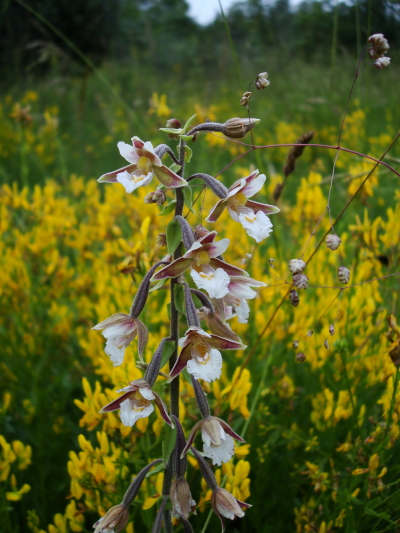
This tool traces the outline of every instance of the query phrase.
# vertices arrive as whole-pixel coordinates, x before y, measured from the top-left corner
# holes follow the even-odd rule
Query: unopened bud
[[[250,505],[239,501],[228,491],[222,488],[218,487],[218,489],[213,492],[211,498],[211,505],[215,513],[221,518],[221,516],[232,520],[236,517],[243,517],[244,513],[240,506],[246,507],[250,507]]]
[[[95,529],[94,533],[98,533],[107,532],[112,530],[118,533],[125,527],[128,522],[129,518],[129,512],[128,508],[121,504],[119,504],[109,509],[105,515],[93,525]]]
[[[308,337],[314,336],[313,335],[314,331],[313,330],[309,330],[306,335]]]
[[[340,282],[345,285],[349,282],[350,276],[350,270],[343,266],[340,266],[338,269],[338,277]]]
[[[289,269],[292,274],[295,274],[302,273],[306,267],[306,264],[303,260],[299,259],[293,259],[289,261]]]
[[[225,122],[223,126],[223,134],[228,137],[233,138],[242,138],[260,122],[260,119],[252,118],[232,118]]]
[[[308,277],[304,274],[300,273],[293,275],[293,284],[296,288],[301,289],[307,289],[309,280],[308,281]]]
[[[388,67],[391,61],[389,57],[381,57],[377,59],[376,59],[373,65],[377,68],[380,69],[382,69]]]
[[[183,478],[172,481],[170,493],[172,507],[172,515],[177,518],[183,518],[187,520],[191,511],[195,514],[196,503],[193,499],[190,490],[188,482]]]
[[[154,191],[147,194],[144,199],[144,203],[149,204],[155,203],[159,206],[165,203],[166,199],[166,195],[164,191],[162,190],[158,190],[158,189]]]
[[[324,343],[324,347],[328,350],[330,347],[328,340],[329,339],[325,339]]]
[[[332,324],[330,325],[329,326],[329,331],[330,335],[332,335],[333,336],[335,332],[335,328],[333,324]]]
[[[380,33],[374,34],[369,37],[368,42],[372,45],[368,52],[371,59],[375,59],[380,58],[386,53],[389,48],[388,42],[384,35]]]
[[[174,118],[167,120],[166,125],[167,128],[176,129],[182,128],[181,127],[181,122],[178,120]],[[179,135],[177,134],[172,133],[168,133],[168,137],[171,139],[179,140]]]
[[[325,241],[327,246],[330,250],[334,251],[339,248],[340,244],[341,244],[341,240],[338,236],[334,234],[331,234],[326,237],[326,241]]]
[[[263,72],[258,75],[255,84],[257,89],[259,90],[264,89],[268,86],[270,85],[270,81],[266,78],[268,78],[268,74],[267,72]]]
[[[296,341],[293,341],[292,345],[294,349],[297,349],[299,345],[299,341],[298,340],[294,340]]]
[[[200,240],[203,236],[204,237],[210,233],[206,228],[201,225],[198,225],[193,228],[193,229],[195,237],[196,240]]]
[[[289,298],[291,303],[294,307],[297,307],[298,306],[300,301],[299,296],[296,290],[292,289],[289,294]]]
[[[166,234],[164,233],[159,233],[156,237],[156,242],[159,246],[164,247],[165,247],[167,243]]]
[[[306,357],[304,353],[302,352],[298,352],[300,353],[297,353],[295,358],[297,363],[304,363],[302,362],[306,361]]]
[[[242,97],[240,101],[240,105],[245,106],[249,103],[252,93],[250,92],[245,92]]]

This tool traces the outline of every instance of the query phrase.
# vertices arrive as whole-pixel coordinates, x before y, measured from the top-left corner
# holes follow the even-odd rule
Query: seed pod
[[[257,79],[255,83],[257,89],[260,90],[265,89],[268,85],[269,87],[270,81],[266,78],[268,78],[268,74],[267,72],[263,72],[263,73],[258,74]]]
[[[298,274],[303,272],[306,267],[306,263],[303,260],[299,259],[293,259],[289,261],[289,269],[292,274]]]
[[[333,336],[335,332],[335,328],[333,324],[332,323],[329,327],[329,331],[330,335],[332,335]]]
[[[326,237],[326,241],[325,241],[328,248],[333,251],[339,248],[340,244],[341,244],[341,240],[338,236],[334,234],[331,234]]]
[[[314,331],[313,330],[309,330],[306,335],[308,337],[314,336],[313,335]]]
[[[306,359],[306,357],[304,353],[302,352],[298,352],[300,353],[297,353],[295,358],[297,363],[301,363],[305,361]]]
[[[292,345],[294,349],[297,349],[299,344],[299,341],[298,340],[294,340]]]
[[[290,292],[289,297],[291,304],[295,307],[297,307],[298,306],[300,301],[299,296],[296,290],[292,289]]]
[[[293,284],[296,288],[301,289],[307,289],[309,280],[308,281],[308,277],[304,274],[300,273],[293,275]]]
[[[343,266],[340,266],[338,269],[338,277],[340,282],[345,285],[349,282],[350,276],[350,270]]]
[[[240,105],[245,106],[249,103],[252,93],[250,92],[245,92],[242,97],[240,101]]]
[[[329,339],[325,339],[324,343],[324,347],[328,350],[330,347],[328,340]]]

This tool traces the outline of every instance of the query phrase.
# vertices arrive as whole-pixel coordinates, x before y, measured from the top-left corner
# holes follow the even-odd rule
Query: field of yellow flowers
[[[136,135],[155,144],[167,141],[157,129],[170,117],[197,114],[197,120],[225,120],[244,112],[236,98],[222,96],[212,105],[172,106],[165,94],[153,93],[140,125],[119,105],[108,105],[99,95],[97,104],[107,126],[77,139],[64,109],[31,88],[22,94],[2,96],[0,143],[3,184],[0,190],[1,317],[0,490],[0,532],[62,533],[91,531],[93,523],[111,507],[119,502],[134,473],[161,454],[164,422],[157,411],[131,428],[124,427],[116,413],[98,414],[101,407],[115,398],[115,390],[144,374],[136,365],[135,345],[128,346],[124,364],[115,368],[104,351],[104,339],[90,328],[106,317],[128,309],[145,272],[167,252],[155,239],[173,215],[161,216],[157,205],[143,203],[147,190],[139,189],[129,196],[121,185],[99,185],[95,178],[119,165],[116,143]],[[344,289],[337,281],[340,252],[317,246],[330,224],[328,216],[314,229],[326,207],[334,153],[307,147],[279,200],[280,213],[274,217],[274,234],[261,245],[254,245],[225,213],[215,226],[220,236],[232,238],[228,262],[246,268],[252,276],[268,284],[252,302],[250,323],[234,325],[249,350],[226,357],[221,380],[205,385],[212,410],[248,441],[236,448],[234,458],[216,471],[217,480],[236,497],[253,505],[241,522],[229,523],[229,530],[286,533],[383,532],[400,530],[400,402],[399,376],[400,346],[399,276],[363,283],[399,272],[400,210],[399,178],[382,166],[373,170],[372,162],[342,153],[338,160],[331,205],[334,219],[355,193],[356,197],[335,228],[342,240],[340,255],[351,272],[350,286]],[[295,114],[279,119],[273,111],[273,100],[256,107],[264,119],[254,131],[255,144],[293,143],[303,132],[314,129],[316,143],[336,144],[338,127],[317,110],[308,121]],[[377,126],[370,109],[355,98],[350,109],[341,145],[380,158],[397,133],[398,113],[387,104],[385,119]],[[226,185],[258,168],[268,176],[260,201],[270,203],[276,186],[283,181],[282,168],[289,149],[259,150],[239,160],[221,175]],[[215,174],[246,149],[209,133],[196,139],[188,172],[208,171]],[[156,469],[144,482],[132,510],[127,532],[150,531],[161,492],[163,473]],[[144,317],[151,334],[145,357],[148,361],[168,329],[166,286],[150,294]],[[199,510],[192,523],[195,531],[216,531],[220,524],[210,513],[210,492],[199,479],[197,462],[190,455],[188,476]],[[317,249],[307,267],[310,287],[301,293],[298,308],[289,302],[290,276],[287,263],[304,249],[306,261]],[[192,387],[181,377],[181,421],[187,431],[197,418]],[[214,202],[198,188],[198,199],[187,219],[193,224],[202,223]],[[400,147],[395,144],[385,160],[399,171]],[[78,108],[74,116],[78,124],[84,124]],[[296,361],[298,351],[306,355],[303,364]]]

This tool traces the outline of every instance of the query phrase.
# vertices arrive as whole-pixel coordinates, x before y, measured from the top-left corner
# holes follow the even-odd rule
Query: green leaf
[[[158,474],[161,471],[165,469],[165,464],[163,463],[158,463],[155,468],[148,472],[145,477],[147,478],[153,476],[154,474]]]
[[[176,200],[174,199],[165,206],[162,212],[161,212],[156,216],[165,216],[171,213],[175,208]]]
[[[163,456],[163,460],[165,465],[166,465],[173,450],[175,445],[177,432],[176,427],[173,429],[168,425],[165,424],[164,431],[164,436],[162,444]]]
[[[165,132],[178,135],[182,133],[184,133],[184,131],[183,129],[165,128],[159,128],[159,130]]]
[[[175,163],[174,163],[168,168],[172,171],[176,173],[181,169],[181,166]]]
[[[181,227],[178,221],[174,217],[168,224],[166,230],[167,247],[168,253],[172,255],[178,247],[180,242],[182,238],[182,234]]]
[[[186,132],[193,121],[197,115],[195,113],[193,116],[188,119],[183,128],[183,131]]]
[[[169,278],[164,278],[156,283],[149,291],[149,293],[150,293],[157,290],[162,287]]]
[[[193,135],[180,135],[180,138],[185,141],[189,141],[193,139]]]
[[[184,297],[184,293],[182,285],[178,284],[174,284],[174,300],[175,306],[178,311],[181,315],[185,315]]]
[[[162,357],[161,361],[160,368],[163,368],[168,361],[175,350],[175,342],[173,341],[165,341],[162,353]]]
[[[190,374],[188,373],[187,368],[184,368],[184,369],[181,373],[189,384],[192,386],[192,379]]]
[[[195,213],[192,208],[193,203],[192,194],[192,190],[190,186],[186,187],[183,187],[182,190],[185,202],[185,203],[189,209],[194,215]]]
[[[189,163],[191,159],[193,152],[191,148],[189,146],[185,145],[184,150],[184,158],[185,162]]]

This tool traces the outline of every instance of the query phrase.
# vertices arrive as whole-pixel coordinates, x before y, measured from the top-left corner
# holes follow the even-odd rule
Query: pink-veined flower
[[[125,348],[131,343],[134,338],[138,335],[138,351],[140,356],[144,354],[144,349],[148,341],[148,330],[142,321],[129,315],[122,313],[116,313],[98,324],[91,329],[96,330],[103,330],[102,334],[107,340],[105,348],[105,353],[110,356],[111,361],[117,366],[123,363]]]
[[[257,202],[248,199],[259,191],[262,187],[266,179],[264,174],[259,175],[259,171],[257,170],[245,178],[239,179],[229,188],[227,197],[219,200],[211,211],[206,220],[209,222],[215,222],[221,215],[226,207],[230,215],[235,221],[240,222],[248,234],[256,240],[256,242],[260,242],[269,235],[272,230],[272,223],[266,214],[273,214],[281,211],[278,207]]]
[[[219,378],[221,374],[222,366],[222,357],[219,350],[235,350],[247,348],[246,346],[238,342],[207,333],[199,327],[192,326],[186,331],[185,336],[178,340],[179,345],[182,349],[178,358],[173,368],[170,373],[170,377],[175,378],[186,366],[189,373],[196,379],[201,379],[209,383]]]
[[[157,272],[152,279],[158,281],[167,278],[174,278],[182,274],[191,267],[191,275],[198,288],[207,290],[210,297],[221,298],[228,293],[228,286],[230,282],[230,276],[249,276],[246,272],[239,268],[229,264],[217,257],[225,252],[230,242],[227,238],[222,239],[218,242],[214,242],[217,232],[213,231],[193,243],[191,247],[185,254]]]
[[[231,276],[228,288],[228,293],[224,298],[224,304],[231,306],[235,309],[237,315],[240,323],[247,323],[250,311],[250,309],[247,300],[255,298],[257,292],[250,287],[254,287],[259,288],[268,286],[264,283],[249,277],[239,276]]]
[[[125,158],[130,164],[122,168],[103,175],[98,179],[98,182],[114,183],[116,182],[120,183],[124,186],[127,193],[130,193],[139,187],[149,184],[152,180],[154,175],[167,188],[174,188],[183,187],[187,185],[186,181],[171,170],[167,166],[163,165],[161,160],[156,154],[151,142],[143,142],[137,137],[132,137],[132,146],[120,141],[118,146],[121,156]]]
[[[162,417],[166,423],[173,427],[173,424],[168,414],[166,406],[158,394],[154,392],[147,381],[143,379],[139,379],[129,383],[129,385],[116,392],[123,392],[124,394],[101,409],[100,413],[105,413],[120,409],[120,415],[122,423],[126,426],[133,426],[138,419],[148,417],[154,410],[153,400],[156,404]]]
[[[211,498],[211,504],[213,511],[217,514],[220,519],[222,527],[222,532],[225,532],[225,527],[223,517],[233,520],[236,517],[244,517],[244,512],[241,508],[247,508],[251,507],[251,505],[241,501],[236,498],[228,491],[220,487],[219,487],[213,491]]]

